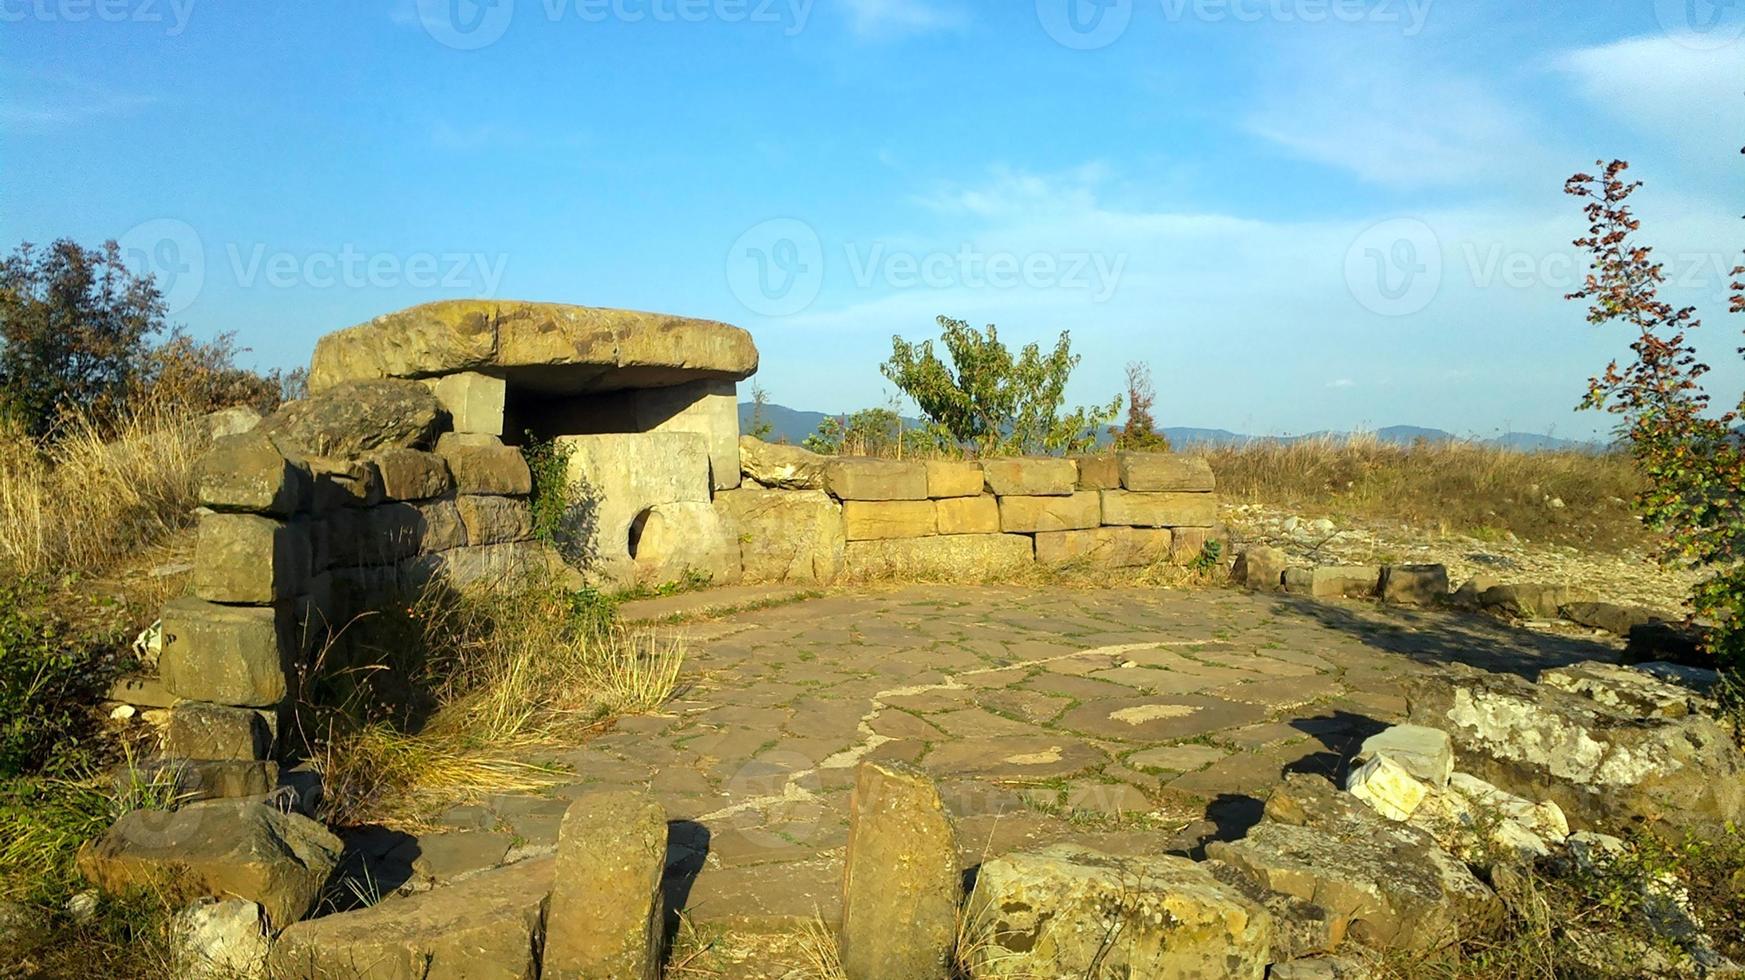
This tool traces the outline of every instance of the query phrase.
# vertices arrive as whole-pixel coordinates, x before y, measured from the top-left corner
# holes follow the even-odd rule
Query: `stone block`
[[[1121,481],[1119,461],[1115,454],[1101,454],[1072,457],[1078,468],[1078,478],[1076,486],[1078,490],[1095,491],[1121,489]]]
[[[260,906],[252,901],[233,900],[206,900],[177,914],[174,923],[178,976],[191,980],[232,980],[266,976],[266,960],[270,946],[265,920]]]
[[[1405,767],[1386,754],[1377,754],[1352,770],[1345,781],[1347,791],[1368,805],[1384,818],[1398,822],[1409,820],[1430,793],[1430,787],[1407,771]]]
[[[633,525],[645,520],[658,505],[711,502],[710,464],[706,437],[694,432],[667,432],[596,435],[564,436],[556,440],[570,455],[569,479],[579,490],[582,498],[575,509],[573,533],[585,573],[627,583],[635,575],[629,546]],[[724,548],[733,542],[720,542]]]
[[[1006,855],[983,863],[966,916],[972,939],[966,943],[972,977],[1212,977],[1263,980],[1271,955],[1274,928],[1268,911],[1236,889],[1217,881],[1206,868],[1185,858],[1170,856],[1126,857],[1102,853],[1074,844],[1057,844],[1037,852]]]
[[[445,496],[453,490],[454,482],[445,459],[433,453],[407,449],[390,449],[377,454],[371,460],[380,474],[384,498],[391,501],[419,501]]]
[[[517,498],[468,495],[458,498],[456,505],[466,532],[466,543],[473,546],[497,544],[525,540],[532,536],[532,518],[530,505],[526,500]]]
[[[179,804],[212,800],[264,799],[278,787],[280,768],[276,762],[268,760],[197,760],[164,758],[150,762],[141,767],[142,777],[154,783],[167,786]]]
[[[935,501],[938,533],[948,535],[998,533],[1002,530],[998,498],[990,495],[941,498]]]
[[[1447,568],[1441,565],[1413,565],[1409,566],[1388,566],[1382,570],[1380,589],[1383,600],[1392,603],[1415,605],[1427,605],[1449,600],[1450,590]]]
[[[437,445],[437,453],[446,461],[458,492],[464,494],[507,496],[525,496],[532,492],[532,477],[524,457],[518,449],[501,445],[469,444],[463,440],[452,438],[453,433],[444,435]]]
[[[1318,598],[1362,598],[1375,596],[1379,590],[1380,568],[1373,566],[1321,566],[1312,570],[1309,585],[1309,595]]]
[[[955,829],[936,786],[923,772],[901,763],[861,762],[850,803],[849,836],[845,857],[841,941],[842,972],[851,980],[929,980],[948,975],[957,936],[957,917],[963,893]]]
[[[1072,459],[1050,458],[1010,458],[983,460],[982,465],[988,490],[998,496],[1068,496],[1075,492],[1078,479],[1078,467]]]
[[[1016,573],[1034,562],[1033,541],[1028,535],[991,534],[986,535],[943,535],[919,538],[848,542],[845,551],[845,568],[850,577],[861,580],[919,579],[970,583],[995,579]]]
[[[266,434],[252,432],[218,438],[194,466],[201,505],[218,511],[260,513],[284,518],[310,507],[312,496],[312,476],[306,464],[286,457]]]
[[[1092,529],[1039,533],[1036,537],[1036,560],[1044,565],[1059,565],[1080,562],[1099,567],[1116,568],[1142,567],[1166,560],[1171,552],[1173,535],[1169,529],[1101,527]]]
[[[671,387],[643,388],[632,393],[633,409],[638,430],[644,432],[687,432],[702,435],[707,442],[712,485],[715,490],[733,489],[741,484],[741,470],[737,389],[731,380],[699,380]]]
[[[1123,490],[1101,491],[1102,505],[1102,523],[1113,526],[1156,527],[1212,527],[1218,522],[1217,498],[1215,494],[1190,492],[1138,492]]]
[[[742,475],[763,487],[788,490],[825,490],[825,473],[827,458],[798,446],[768,443],[753,437],[742,435],[739,440],[739,456]]]
[[[676,502],[655,506],[637,523],[631,547],[633,583],[655,585],[679,581],[687,575],[703,575],[713,585],[733,585],[740,581],[741,569],[738,543],[712,504],[703,502]]]
[[[122,892],[151,881],[172,881],[184,898],[238,898],[260,904],[274,929],[284,929],[311,912],[341,854],[341,842],[317,822],[250,801],[213,801],[190,804],[172,812],[136,810],[120,818],[104,836],[80,849],[77,865],[87,878],[108,892]]]
[[[238,708],[201,702],[181,701],[170,710],[168,724],[164,732],[163,749],[165,755],[183,759],[220,761],[239,760],[263,760],[271,757],[273,749],[273,726],[265,712],[247,708]]]
[[[532,540],[478,546],[460,547],[437,553],[418,555],[401,562],[396,568],[366,570],[373,573],[387,572],[396,596],[413,596],[433,581],[443,581],[457,589],[484,585],[499,586],[516,584],[527,578],[559,569],[561,562],[543,545]]]
[[[1360,765],[1380,755],[1388,756],[1416,778],[1437,789],[1446,787],[1454,768],[1454,753],[1450,736],[1442,730],[1418,725],[1395,725],[1365,740],[1354,760],[1354,765]]]
[[[1235,583],[1250,590],[1276,592],[1282,588],[1282,579],[1289,562],[1289,556],[1279,549],[1262,545],[1251,545],[1243,550],[1232,567],[1231,576]]]
[[[663,906],[661,888],[668,843],[667,819],[663,808],[649,796],[633,791],[602,791],[580,797],[565,813],[559,834],[557,868],[548,911],[542,976],[559,980],[655,980],[659,972],[664,935]]]
[[[506,382],[502,379],[474,372],[466,372],[442,376],[430,383],[438,402],[449,415],[453,431],[463,433],[474,433],[503,436],[506,395]]]
[[[924,463],[865,458],[837,457],[829,460],[825,468],[826,486],[831,495],[843,501],[916,501],[929,499],[928,474]]]
[[[389,447],[426,448],[438,431],[441,409],[433,394],[421,383],[404,380],[350,381],[298,401],[288,402],[261,423],[255,431],[267,435],[288,454],[346,459],[358,458]]]
[[[1101,503],[1097,492],[1073,492],[1066,496],[1000,496],[999,501],[1002,530],[1008,533],[1033,533],[1095,528],[1102,522]]]
[[[1227,542],[1213,528],[1197,527],[1172,527],[1171,562],[1180,565],[1188,565],[1202,558],[1206,553],[1208,544],[1218,542],[1221,561],[1228,551]]]
[[[973,497],[981,496],[984,491],[985,477],[980,463],[971,461],[949,460],[929,460],[924,463],[927,475],[928,495],[935,499]]]
[[[845,538],[841,505],[821,490],[795,491],[742,489],[716,494],[715,505],[732,537],[738,541],[743,581],[749,584],[793,582],[828,584],[837,580],[843,569]]]
[[[1550,619],[1559,617],[1565,604],[1589,602],[1594,597],[1589,590],[1558,584],[1532,583],[1499,584],[1482,592],[1477,600],[1481,608],[1516,618]]]
[[[938,530],[935,504],[928,499],[875,501],[847,500],[842,505],[846,541],[863,541],[922,537],[936,534]]]
[[[348,543],[357,550],[349,554],[339,552],[345,561],[335,559],[335,565],[389,565],[418,554],[438,552],[466,545],[468,541],[466,528],[457,502],[451,498],[417,503],[400,502],[385,504],[365,511],[361,537]],[[348,542],[332,542],[338,548]]]
[[[337,459],[308,456],[305,461],[310,468],[313,481],[312,510],[318,514],[346,508],[359,508],[372,506],[383,501],[383,491],[380,473],[368,459]]]
[[[541,975],[538,957],[545,906],[553,887],[555,860],[546,858],[526,861],[476,875],[441,888],[383,902],[365,909],[323,917],[294,925],[280,934],[269,957],[271,976],[306,978],[392,978],[396,980],[433,980],[440,977],[530,980]]]
[[[167,602],[161,613],[164,641],[159,673],[166,688],[178,697],[227,705],[265,708],[278,705],[287,693],[284,652],[295,638],[288,635],[290,617],[286,603],[275,607],[227,607],[192,597]]]
[[[299,522],[286,524],[268,517],[249,514],[208,513],[201,517],[197,535],[192,582],[195,595],[210,602],[268,604],[305,592],[314,567],[309,525]]]
[[[1209,463],[1204,458],[1170,453],[1121,452],[1117,455],[1121,487],[1134,492],[1188,492],[1211,493],[1216,489],[1216,481]]]

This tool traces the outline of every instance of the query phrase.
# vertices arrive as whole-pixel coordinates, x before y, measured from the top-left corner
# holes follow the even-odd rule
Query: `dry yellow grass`
[[[85,573],[97,571],[188,526],[197,499],[192,465],[207,445],[207,434],[197,419],[176,410],[148,403],[121,420],[113,429],[101,428],[84,416],[73,416],[53,444],[41,444],[14,431],[0,430],[0,573],[19,575]]]
[[[1348,517],[1396,521],[1428,530],[1461,533],[1480,538],[1507,536],[1606,551],[1645,547],[1652,540],[1632,514],[1631,503],[1641,481],[1630,460],[1622,455],[1574,452],[1522,452],[1466,442],[1395,444],[1361,436],[1282,442],[1265,441],[1195,450],[1209,460],[1217,476],[1220,495],[1228,502],[1269,504],[1307,516]]]

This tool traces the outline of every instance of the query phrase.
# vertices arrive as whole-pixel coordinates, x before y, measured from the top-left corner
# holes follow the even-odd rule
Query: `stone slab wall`
[[[822,457],[791,446],[774,446],[746,437],[739,446],[746,481],[740,489],[716,494],[715,507],[738,547],[745,582],[830,582],[905,574],[970,580],[1031,563],[1137,567],[1164,560],[1185,564],[1199,556],[1218,523],[1214,475],[1205,460],[1171,454],[1114,453],[1100,456],[952,461],[909,461]]]

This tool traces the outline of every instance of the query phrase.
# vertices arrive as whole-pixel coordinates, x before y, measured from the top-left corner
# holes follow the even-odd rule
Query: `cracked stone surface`
[[[666,892],[692,928],[774,933],[811,918],[836,919],[854,767],[864,758],[910,761],[933,775],[958,823],[964,868],[1008,851],[1070,841],[1113,854],[1200,853],[1211,840],[1239,838],[1259,818],[1261,802],[1289,771],[1337,776],[1367,737],[1404,719],[1404,683],[1434,665],[1454,661],[1526,674],[1582,660],[1617,660],[1617,648],[1603,641],[1519,631],[1477,616],[1215,590],[1092,590],[919,586],[847,592],[666,627],[688,636],[687,686],[660,716],[630,720],[578,747],[529,757],[573,769],[576,785],[552,790],[549,799],[566,800],[588,787],[640,787],[654,793],[674,820]],[[554,843],[560,803],[501,797],[452,815],[452,826],[512,832],[512,844],[533,854]]]

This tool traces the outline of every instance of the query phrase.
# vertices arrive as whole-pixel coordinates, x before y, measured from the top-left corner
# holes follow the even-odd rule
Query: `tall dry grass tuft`
[[[147,402],[109,427],[82,416],[70,416],[53,443],[41,443],[12,428],[0,427],[0,572],[21,576],[96,571],[189,525],[197,499],[193,463],[208,445],[208,434],[196,417],[156,402]]]
[[[1642,547],[1651,541],[1629,506],[1642,482],[1629,458],[1616,454],[1569,451],[1526,452],[1468,442],[1389,443],[1369,435],[1284,442],[1267,440],[1191,450],[1210,460],[1224,500],[1275,505],[1305,515],[1389,520],[1482,538],[1512,534],[1528,540],[1610,550]]]

